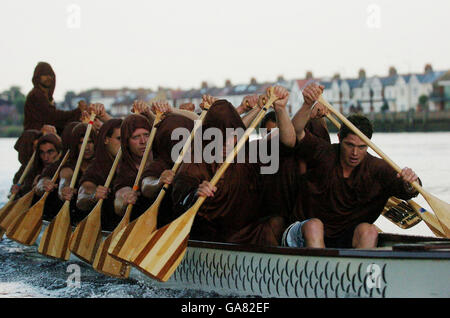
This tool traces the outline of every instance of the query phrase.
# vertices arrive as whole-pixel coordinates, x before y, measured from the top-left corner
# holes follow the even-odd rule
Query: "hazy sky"
[[[34,68],[38,61],[48,61],[53,67],[57,76],[55,98],[61,100],[67,90],[79,91],[90,88],[146,87],[155,89],[158,85],[187,89],[199,86],[203,80],[222,86],[227,78],[234,83],[247,83],[252,76],[259,81],[274,80],[282,74],[286,79],[303,78],[309,69],[317,76],[330,76],[338,72],[344,77],[355,77],[362,66],[369,75],[385,75],[392,64],[400,73],[422,72],[426,63],[432,63],[434,69],[450,69],[450,31],[450,0],[312,0],[308,1],[292,0],[208,0],[174,0],[154,1],[124,0],[120,1],[44,0],[0,0],[0,92],[16,84],[26,93],[32,88],[31,79]]]

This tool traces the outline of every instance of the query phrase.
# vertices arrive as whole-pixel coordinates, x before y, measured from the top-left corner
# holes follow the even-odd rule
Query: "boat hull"
[[[324,298],[329,297],[333,298],[354,297],[361,298],[434,297],[450,297],[450,250],[445,248],[418,250],[413,245],[421,246],[441,244],[449,244],[450,240],[433,238],[380,234],[380,242],[385,247],[369,250],[343,249],[318,249],[248,246],[220,243],[190,241],[184,259],[169,280],[163,283],[152,279],[133,267],[130,273],[130,278],[140,281],[144,281],[151,286],[176,289],[189,289],[216,293],[223,296],[286,298]],[[42,233],[49,222],[45,222],[35,246],[39,245]],[[75,255],[71,254],[69,262],[80,261]],[[110,233],[103,232],[104,237]]]

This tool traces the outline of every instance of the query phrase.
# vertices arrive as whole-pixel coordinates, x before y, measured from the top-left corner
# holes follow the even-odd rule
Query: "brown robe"
[[[262,189],[263,205],[265,212],[269,215],[279,215],[283,217],[288,225],[302,218],[304,215],[299,215],[296,206],[298,201],[297,197],[300,190],[301,181],[301,176],[306,172],[307,168],[306,163],[300,158],[296,156],[294,148],[290,148],[284,145],[280,141],[279,150],[279,170],[274,174],[269,174],[261,175],[262,183]],[[308,122],[305,129],[317,136],[330,143],[330,138],[328,130],[323,119],[315,119]]]
[[[65,127],[61,136],[62,144],[62,153],[59,160],[55,162],[44,168],[39,178],[47,178],[52,179],[62,161],[66,154],[69,149],[70,139],[72,135],[72,131],[75,126],[79,124],[79,122],[71,122]],[[50,192],[45,202],[43,218],[50,221],[58,213],[64,202],[60,200],[58,194],[58,189],[53,190],[55,191]],[[59,175],[54,183],[59,184]]]
[[[111,137],[115,129],[120,128],[123,119],[110,119],[102,125],[99,131],[95,148],[95,158],[84,173],[80,179],[80,185],[87,181],[94,183],[96,185],[104,185],[114,162],[114,158],[109,153],[104,142],[107,137]],[[113,230],[121,220],[114,212],[114,196],[110,193],[107,199],[103,201],[101,217],[101,226],[103,230]]]
[[[368,153],[361,163],[354,169],[348,178],[344,178],[340,161],[340,144],[331,144],[306,131],[306,135],[298,145],[296,150],[297,156],[306,162],[308,169],[301,179],[301,184],[296,208],[298,214],[304,216],[300,219],[318,218],[324,223],[325,231],[325,243],[327,247],[351,247],[351,240],[353,232],[357,225],[364,222],[373,223],[379,216],[389,197],[394,196],[403,199],[410,199],[414,194],[407,191],[406,185],[401,179],[396,177],[396,171],[389,166],[384,160],[375,157]]]
[[[191,239],[223,242],[268,245],[278,245],[282,232],[282,217],[271,217],[264,214],[262,210],[260,191],[259,164],[247,163],[232,163],[217,184],[217,190],[214,196],[207,198],[197,213],[190,235]],[[208,164],[204,162],[198,163],[182,163],[179,171],[174,180],[172,197],[174,204],[174,213],[179,215],[186,211],[197,199],[196,192],[200,183],[205,180],[210,181],[221,164],[215,163]],[[245,131],[245,127],[239,115],[231,104],[224,100],[218,100],[211,107],[205,117],[202,127],[203,132],[210,127],[215,127],[221,130],[225,139],[226,128],[241,128]],[[207,142],[203,142],[203,148]],[[247,141],[246,150],[249,145]]]
[[[117,169],[116,177],[114,179],[113,186],[114,198],[116,192],[122,188],[127,187],[133,187],[134,185],[140,163],[142,158],[135,156],[128,147],[129,139],[137,128],[142,128],[151,132],[153,122],[151,122],[144,116],[136,114],[131,114],[124,119],[121,128],[121,142],[122,156]],[[132,210],[130,219],[133,220],[142,214],[150,205],[150,201],[140,194],[137,201]],[[153,159],[151,151],[147,159],[146,166]]]
[[[175,163],[171,156],[172,148],[179,143],[179,140],[172,140],[171,136],[173,131],[178,128],[184,128],[190,132],[191,132],[194,126],[194,121],[181,115],[173,114],[167,114],[160,123],[158,123],[154,141],[152,147],[153,160],[150,161],[149,166],[143,171],[142,179],[148,177],[159,178],[163,171],[172,169]],[[161,227],[174,219],[172,208],[173,203],[171,194],[172,188],[170,185],[159,209],[158,218],[158,227]]]
[[[43,62],[39,62],[34,71],[32,82],[34,87],[27,96],[24,108],[24,130],[33,129],[40,130],[44,124],[54,125],[60,135],[66,124],[70,122],[80,120],[81,112],[79,108],[68,111],[59,110],[52,104],[53,100],[53,94],[56,83],[56,77],[54,71],[48,63]],[[40,77],[41,75],[52,75],[54,80],[47,95],[39,86]]]

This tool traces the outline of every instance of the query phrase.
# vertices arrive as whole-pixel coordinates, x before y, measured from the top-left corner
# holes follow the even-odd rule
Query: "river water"
[[[188,290],[180,291],[158,288],[150,284],[133,280],[121,280],[107,277],[94,271],[82,262],[76,262],[81,271],[81,281],[79,285],[68,284],[71,271],[69,265],[74,262],[61,262],[45,258],[34,252],[37,246],[27,247],[16,243],[5,237],[0,243],[0,297],[50,297],[55,298],[78,297],[101,298],[114,297],[124,298],[128,297],[135,298],[214,298],[219,296],[214,293],[209,293]],[[425,189],[430,193],[445,201],[450,203],[450,132],[441,132],[437,133],[376,133],[371,140],[386,154],[401,167],[407,166],[413,168],[422,181]],[[5,204],[13,176],[19,167],[17,153],[13,148],[16,138],[1,138],[0,143],[0,207]],[[427,236],[434,236],[423,222],[408,230],[401,229],[382,216],[374,223],[385,232]],[[420,196],[414,200],[419,204],[429,209],[428,203]],[[332,141],[337,142],[336,134],[331,134]]]

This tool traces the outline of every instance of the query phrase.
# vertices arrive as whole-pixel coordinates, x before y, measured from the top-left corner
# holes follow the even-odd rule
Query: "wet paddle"
[[[204,196],[200,196],[191,208],[182,215],[172,222],[154,232],[151,235],[147,245],[138,253],[137,257],[132,260],[134,266],[150,277],[160,281],[167,281],[176,269],[182,260],[186,252],[190,232],[193,222],[198,210],[206,199]],[[225,161],[220,167],[210,182],[211,186],[215,186],[237,154],[247,141],[250,135],[272,105],[278,98],[274,93],[274,88],[271,86],[268,101],[239,140],[233,151],[228,154]]]
[[[422,188],[418,182],[414,182],[410,184],[423,196],[430,206],[435,214],[438,220],[441,225],[446,237],[450,237],[450,205],[431,194]],[[382,158],[396,171],[400,173],[402,169],[395,163],[379,148],[356,127],[344,116],[320,96],[318,100],[321,103],[325,106],[349,128],[363,141],[371,148]]]
[[[111,234],[102,242],[97,250],[93,263],[93,268],[97,271],[110,276],[122,278],[127,278],[130,270],[130,266],[123,262],[107,254],[111,243],[117,234],[121,232],[130,222],[130,218],[133,204],[128,204],[124,215],[121,221]],[[140,179],[145,167],[153,142],[157,130],[156,126],[160,121],[163,113],[157,112],[149,138],[148,138],[146,146],[137,174],[133,188],[133,191],[138,191]]]
[[[412,227],[418,223],[412,215],[408,218],[402,219],[391,217],[393,213],[389,213],[392,207],[396,207],[400,209],[404,210],[405,206],[409,204],[409,209],[415,210],[414,214],[416,216],[420,219],[423,219],[427,225],[436,235],[441,237],[445,237],[442,228],[436,218],[433,214],[420,207],[425,212],[419,213],[415,213],[419,211],[410,203],[413,202],[417,207],[418,205],[414,201],[410,200],[406,203],[401,200],[392,196],[388,201],[382,213],[383,216],[387,218],[395,224],[401,228],[406,229]],[[341,125],[329,112],[326,117],[340,130]],[[402,205],[402,201],[403,202],[403,206],[398,207],[398,205]]]
[[[131,223],[125,228],[114,238],[108,251],[108,253],[114,257],[126,262],[129,262],[136,257],[140,250],[147,244],[151,234],[156,230],[157,218],[160,205],[170,185],[165,184],[157,197],[151,206],[138,218]],[[189,137],[185,143],[172,169],[173,172],[175,173],[182,162],[186,152],[190,148],[192,139],[193,139],[197,130],[200,127],[210,105],[206,105],[198,119],[195,121],[195,125]]]
[[[71,234],[70,213],[70,200],[66,200],[58,213],[45,230],[42,237],[38,248],[38,252],[46,256],[64,260],[68,260],[70,253],[68,246]],[[69,187],[73,189],[75,185],[84,155],[85,149],[89,139],[95,117],[95,113],[91,113],[90,119],[80,150],[76,164]]]
[[[72,253],[81,259],[89,263],[92,263],[94,259],[96,251],[101,241],[101,212],[104,199],[100,199],[86,218],[85,218],[78,224],[73,233],[70,240],[69,247]],[[122,154],[121,149],[119,149],[104,185],[105,188],[109,188],[111,182],[114,176],[117,166]]]
[[[0,210],[0,229],[6,231],[10,225],[20,214],[24,212],[30,207],[33,196],[33,191],[31,191],[26,194],[17,200],[15,201],[16,193],[12,193],[8,201]],[[21,185],[24,181],[33,164],[36,153],[36,149],[32,155],[25,168],[19,180],[17,185]]]
[[[27,211],[18,217],[8,228],[6,233],[9,238],[18,242],[25,245],[32,245],[36,240],[40,232],[42,225],[42,219],[45,203],[48,196],[50,192],[45,192],[41,198]],[[51,180],[54,183],[57,179],[61,168],[65,163],[69,155],[69,151],[68,150]]]

